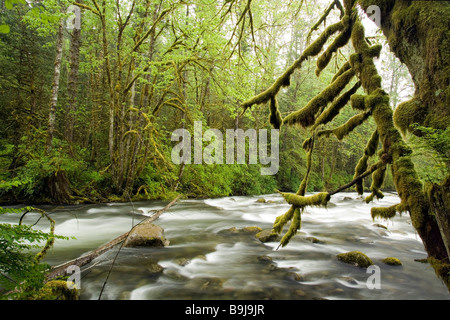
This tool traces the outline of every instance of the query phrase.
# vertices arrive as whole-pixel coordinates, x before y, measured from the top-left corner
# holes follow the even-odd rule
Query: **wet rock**
[[[364,253],[357,251],[350,251],[352,252],[342,253],[337,255],[338,260],[350,264],[363,268],[366,268],[373,264],[372,260],[366,255]]]
[[[389,265],[396,266],[401,266],[402,264],[400,260],[394,257],[388,257],[384,259],[383,258],[382,262]]]
[[[248,226],[241,229],[239,229],[235,227],[231,227],[231,228],[219,231],[219,234],[255,234],[262,231],[263,230],[259,227],[255,226]]]
[[[258,256],[257,259],[259,262],[266,263],[272,263],[273,260],[272,259],[270,256],[265,255],[263,256]]]
[[[319,238],[314,237],[310,236],[312,237],[306,237],[306,241],[307,240],[313,243],[318,244],[324,244],[325,242],[321,240],[317,239]]]
[[[263,230],[257,233],[256,236],[260,241],[264,243],[265,242],[275,241],[278,237],[278,235],[273,233],[271,229],[265,229],[267,230]]]
[[[264,198],[260,198],[255,201],[257,203],[266,203],[266,200]]]
[[[161,274],[164,270],[164,267],[163,267],[157,263],[154,263],[147,265],[147,272],[153,275],[157,275]]]
[[[246,233],[255,234],[262,231],[262,228],[261,228],[257,226],[247,226],[249,227],[244,227],[242,230],[242,232]]]
[[[389,229],[385,226],[381,224],[376,223],[378,224],[373,224],[373,226],[387,230]]]
[[[186,258],[178,258],[173,261],[180,266],[185,266],[190,263],[190,260]]]
[[[148,247],[154,247],[169,246],[169,241],[165,238],[163,229],[159,226],[149,223],[142,223],[135,226],[130,232],[124,244],[125,247],[139,247],[143,246]]]

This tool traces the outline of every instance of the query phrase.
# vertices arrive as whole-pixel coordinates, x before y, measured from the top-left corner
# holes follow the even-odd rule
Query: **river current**
[[[329,208],[307,208],[302,217],[302,228],[286,247],[277,249],[278,241],[262,243],[251,233],[241,232],[242,228],[254,226],[269,230],[275,218],[290,208],[278,194],[259,196],[241,196],[213,199],[181,200],[153,223],[163,227],[170,245],[163,248],[114,248],[81,269],[81,299],[98,299],[103,286],[101,299],[115,300],[172,299],[353,299],[450,299],[450,293],[429,264],[416,261],[427,257],[422,242],[412,227],[408,214],[398,215],[392,220],[372,220],[369,208],[373,206],[390,206],[400,201],[395,194],[387,194],[384,199],[368,205],[354,193],[342,193],[332,197]],[[58,240],[46,258],[47,264],[57,265],[86,253],[122,234],[166,204],[161,201],[145,201],[145,202],[45,207],[55,221],[57,234],[77,238],[69,240]],[[361,251],[370,257],[377,268],[368,270],[341,262],[336,258],[337,254],[354,250]],[[402,266],[390,266],[381,261],[387,257],[396,257],[402,262]],[[25,223],[34,223],[38,216],[30,213],[26,216]],[[3,215],[2,221],[12,222],[17,219],[17,215]],[[36,226],[46,230],[46,222],[42,219]],[[264,197],[265,203],[257,202]]]

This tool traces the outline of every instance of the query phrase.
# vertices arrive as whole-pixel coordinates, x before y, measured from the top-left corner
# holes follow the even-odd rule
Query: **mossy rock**
[[[266,200],[264,198],[260,198],[255,201],[257,203],[266,203]]]
[[[388,257],[384,259],[383,258],[382,262],[389,265],[396,266],[400,266],[402,265],[401,261],[397,258],[393,257]]]
[[[373,264],[372,260],[366,255],[364,253],[357,251],[350,251],[352,252],[342,253],[337,255],[338,260],[350,264],[363,268],[366,268]]]
[[[271,229],[265,229],[267,230],[263,230],[257,233],[256,236],[260,241],[264,243],[265,242],[275,241],[278,237],[278,235],[274,233],[273,233]]]
[[[72,288],[68,288],[68,282],[64,280],[53,280],[46,283],[35,298],[35,300],[79,300],[79,291],[76,287]]]
[[[256,226],[247,226],[242,229],[242,232],[251,234],[255,234],[262,231],[262,229],[260,227]]]

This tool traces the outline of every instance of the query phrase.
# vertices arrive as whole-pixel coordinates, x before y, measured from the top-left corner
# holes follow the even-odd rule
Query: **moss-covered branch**
[[[341,22],[345,19],[329,26],[325,30],[311,45],[307,47],[300,57],[289,67],[286,70],[270,87],[261,93],[246,101],[241,104],[244,112],[252,106],[256,104],[260,104],[268,102],[271,98],[276,96],[282,87],[286,87],[290,85],[290,78],[296,69],[299,69],[304,61],[310,57],[315,56],[322,50],[323,46],[330,36],[344,28],[345,23]]]
[[[321,108],[325,107],[329,103],[333,101],[347,85],[355,75],[353,69],[349,69],[340,76],[320,93],[311,100],[306,106],[299,110],[290,114],[284,118],[283,123],[291,125],[295,124],[299,124],[304,127],[308,127],[312,126],[315,122],[316,117]]]
[[[319,125],[323,125],[329,123],[339,114],[341,109],[345,107],[350,100],[350,99],[356,92],[360,88],[361,84],[358,80],[353,87],[344,93],[335,100],[329,107],[324,110],[316,120],[312,130],[315,130]]]
[[[397,212],[400,213],[406,211],[404,205],[401,203],[388,207],[375,207],[371,208],[371,215],[372,219],[381,218],[387,219],[391,219],[395,216]]]

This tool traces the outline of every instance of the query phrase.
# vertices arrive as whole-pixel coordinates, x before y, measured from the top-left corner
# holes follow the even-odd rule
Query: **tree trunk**
[[[415,94],[412,100],[400,104],[396,109],[393,118],[397,127],[404,132],[413,131],[410,126],[415,123],[435,128],[446,129],[450,124],[450,55],[449,36],[450,6],[447,2],[431,1],[385,1],[359,0],[360,5],[366,10],[370,5],[377,5],[381,10],[381,28],[388,41],[391,50],[408,68],[416,88]],[[445,234],[441,232],[435,217],[446,217],[448,224],[448,206],[443,205],[433,205],[433,201],[424,193],[423,187],[417,176],[409,155],[411,151],[396,143],[400,138],[394,133],[386,131],[394,129],[386,120],[387,110],[374,110],[374,117],[381,134],[381,140],[385,149],[390,149],[393,156],[393,163],[392,167],[394,180],[399,195],[403,202],[408,205],[412,221],[423,242],[429,256],[443,262],[448,261],[448,254],[445,244]]]
[[[53,80],[51,97],[50,102],[50,107],[48,121],[47,137],[46,148],[47,153],[51,151],[52,147],[54,133],[55,129],[56,115],[56,111],[58,96],[60,75],[62,58],[63,48],[63,39],[64,35],[63,31],[63,21],[61,21],[59,25],[56,46],[56,55],[54,65],[54,73]]]
[[[75,115],[77,103],[77,97],[78,89],[77,91],[79,63],[81,32],[81,28],[74,28],[72,32],[72,36],[70,50],[70,71],[68,77],[67,92],[68,90],[68,103],[66,116],[65,131],[65,137],[70,146],[73,142],[75,118]]]
[[[381,10],[381,28],[388,41],[391,50],[409,70],[416,89],[413,99],[399,105],[395,112],[395,123],[403,131],[411,130],[410,125],[416,123],[433,128],[446,129],[450,124],[450,46],[449,42],[450,32],[450,4],[446,1],[388,1],[360,0],[360,5],[366,10],[368,6],[377,5]]]

